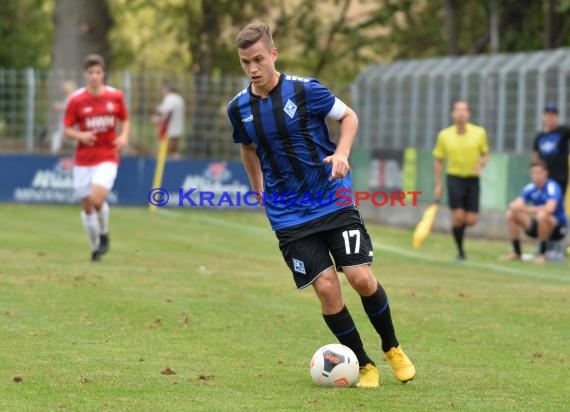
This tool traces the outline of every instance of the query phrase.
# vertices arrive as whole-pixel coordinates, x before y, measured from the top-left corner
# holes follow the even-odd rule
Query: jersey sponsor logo
[[[292,120],[297,110],[297,105],[296,105],[289,99],[288,99],[285,105],[284,110],[287,115],[288,115]]]
[[[251,115],[250,113],[250,115],[244,118],[242,118],[242,122],[245,124],[246,123],[252,122],[254,118],[252,113]]]
[[[560,141],[560,134],[548,134],[540,139],[539,144],[539,148],[540,152],[544,155],[554,155],[558,154],[558,145]]]
[[[293,267],[294,271],[299,273],[306,274],[305,266],[303,261],[293,258]]]
[[[103,116],[95,116],[86,118],[85,123],[87,129],[92,130],[105,131],[115,126],[114,125],[115,117],[111,115],[107,115]]]

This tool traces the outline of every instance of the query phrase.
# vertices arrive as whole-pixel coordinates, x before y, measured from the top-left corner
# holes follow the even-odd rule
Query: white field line
[[[535,266],[536,270],[529,270],[501,265],[474,261],[464,261],[456,263],[445,258],[441,258],[431,255],[421,253],[408,249],[382,243],[374,242],[373,246],[378,249],[389,253],[425,261],[469,267],[502,273],[535,278],[540,279],[549,279],[563,282],[570,283],[570,273],[566,274],[561,272],[540,273],[541,266]],[[264,234],[270,237],[274,236],[270,229],[252,226],[215,217],[211,215],[207,216],[201,215],[199,219],[219,226],[236,228],[244,232],[259,234]],[[180,217],[188,217],[184,213],[165,209],[160,209],[160,213],[166,215]]]

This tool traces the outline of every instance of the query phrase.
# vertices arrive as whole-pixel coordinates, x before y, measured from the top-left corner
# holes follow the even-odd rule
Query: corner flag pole
[[[168,145],[168,138],[167,131],[168,125],[170,118],[170,112],[162,123],[159,128],[159,145],[152,187],[151,189],[157,188],[161,187],[162,183],[166,157],[167,153]],[[156,212],[157,206],[149,202],[149,212]]]
[[[413,243],[414,248],[418,248],[424,240],[428,237],[431,232],[432,228],[438,209],[441,199],[437,197],[434,201],[424,212],[421,219],[416,226],[413,236],[412,245]]]

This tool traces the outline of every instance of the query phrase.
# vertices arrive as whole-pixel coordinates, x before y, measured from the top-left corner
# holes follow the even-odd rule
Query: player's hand
[[[440,185],[436,185],[434,189],[433,196],[434,194],[434,199],[440,199],[442,194],[442,186]]]
[[[267,212],[266,208],[264,204],[264,200],[262,194],[260,194],[256,196],[256,200],[258,201],[259,205],[263,211],[264,213],[268,213]]]
[[[340,154],[335,153],[334,155],[328,156],[323,159],[323,163],[332,165],[332,169],[331,174],[329,180],[339,179],[345,177],[350,169],[348,161],[348,157]]]
[[[128,140],[126,136],[119,135],[114,141],[114,144],[118,151],[120,151],[127,146],[127,144]]]
[[[78,137],[79,137],[78,140],[83,144],[87,146],[92,146],[96,143],[97,138],[95,134],[89,131],[84,131],[86,132],[81,132]]]
[[[477,176],[481,176],[483,168],[481,164],[479,163],[477,163],[474,169],[474,173],[475,172]]]

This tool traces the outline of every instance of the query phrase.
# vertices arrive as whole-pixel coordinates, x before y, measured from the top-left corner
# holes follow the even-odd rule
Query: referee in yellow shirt
[[[466,256],[463,247],[463,239],[466,226],[472,226],[477,222],[479,206],[479,177],[489,158],[489,148],[485,129],[469,122],[470,114],[468,102],[460,99],[454,103],[451,114],[454,124],[439,132],[433,154],[435,159],[434,170],[435,185],[434,192],[434,198],[439,199],[442,193],[442,180],[443,160],[447,159],[447,182],[449,206],[451,210],[452,226],[453,235],[458,249],[458,260],[465,260]]]

